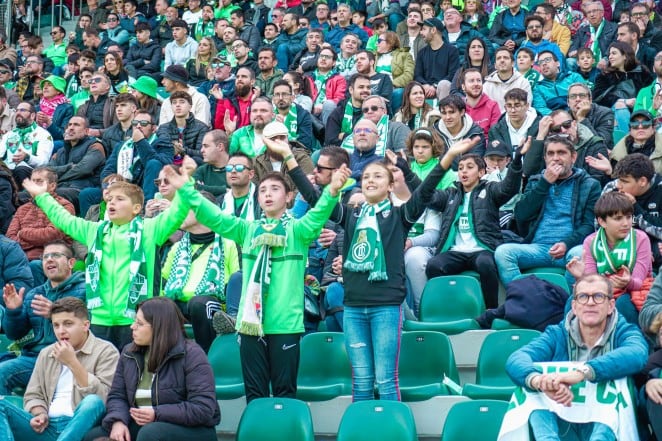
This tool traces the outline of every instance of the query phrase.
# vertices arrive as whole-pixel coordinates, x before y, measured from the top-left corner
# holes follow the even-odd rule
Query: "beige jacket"
[[[88,372],[88,387],[78,387],[75,380],[72,395],[72,407],[74,410],[86,395],[96,394],[105,400],[112,383],[119,357],[118,351],[111,343],[97,338],[90,332],[85,344],[76,354],[78,359]],[[37,406],[41,406],[48,410],[52,401],[62,368],[62,364],[53,357],[52,353],[54,344],[41,350],[24,396],[24,407],[27,412]]]

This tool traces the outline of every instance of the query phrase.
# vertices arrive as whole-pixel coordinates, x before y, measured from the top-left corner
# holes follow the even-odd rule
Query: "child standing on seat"
[[[88,221],[70,214],[47,192],[46,184],[38,184],[27,178],[22,184],[54,225],[75,240],[87,246],[89,250],[86,260],[86,292],[87,306],[91,313],[91,330],[96,336],[111,342],[120,350],[133,339],[130,326],[134,322],[136,308],[140,302],[152,297],[154,284],[155,253],[157,246],[161,246],[177,230],[188,214],[188,207],[176,195],[170,207],[157,217],[143,220],[140,215],[144,200],[142,188],[126,182],[116,182],[107,189],[106,208],[108,219],[97,222]]]
[[[433,170],[405,204],[399,207],[393,206],[389,197],[394,181],[389,164],[374,161],[364,169],[361,182],[365,204],[350,211],[345,205],[339,224],[345,229],[346,244],[343,250],[343,275],[345,286],[345,298],[344,329],[346,345],[353,372],[353,401],[374,399],[374,388],[376,383],[381,400],[400,400],[397,373],[402,313],[401,306],[406,296],[403,250],[409,231],[425,209],[445,171],[449,169],[455,157],[469,150],[473,145],[471,139],[465,139],[452,146]]]

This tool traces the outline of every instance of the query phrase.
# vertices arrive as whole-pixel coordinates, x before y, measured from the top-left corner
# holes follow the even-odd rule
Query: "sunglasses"
[[[226,173],[230,173],[234,171],[238,173],[240,173],[246,170],[251,170],[251,168],[242,164],[233,164],[235,165],[228,164],[225,168]]]
[[[645,120],[641,120],[639,121],[633,121],[629,123],[629,127],[632,129],[642,128],[646,129],[652,127],[653,123],[652,121]]]
[[[225,66],[225,64],[219,63],[212,63],[211,66],[212,68],[217,69],[221,68]]]
[[[383,107],[375,105],[372,106],[364,107],[363,106],[362,111],[363,113],[367,113],[370,111],[375,112],[381,109],[383,109]]]
[[[0,75],[3,75],[11,73],[11,71],[7,70],[0,70]]]
[[[97,83],[101,83],[103,80],[104,79],[100,77],[96,77],[88,80],[89,83],[92,84]]]
[[[317,169],[321,171],[324,170],[332,171],[336,169],[337,168],[331,167],[322,166],[318,164],[314,167]],[[362,130],[360,129],[359,129],[357,130]],[[356,131],[355,132],[356,134]]]
[[[561,133],[563,128],[567,130],[571,128],[573,120],[568,120],[563,122],[558,126],[552,126],[549,130],[550,133]]]
[[[163,184],[164,185],[169,185],[169,180],[166,178],[162,179],[155,179],[154,182],[155,186],[159,187],[160,186]]]
[[[139,125],[143,127],[147,127],[147,126],[152,124],[151,121],[145,120],[131,120],[133,121],[131,123],[134,127]]]

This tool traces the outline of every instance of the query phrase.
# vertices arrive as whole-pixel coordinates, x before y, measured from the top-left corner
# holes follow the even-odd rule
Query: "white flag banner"
[[[633,398],[629,388],[627,377],[600,383],[581,382],[571,387],[574,396],[570,407],[566,407],[556,402],[543,393],[531,391],[521,387],[516,389],[511,399],[500,430],[498,441],[529,441],[529,415],[536,410],[549,410],[565,421],[573,423],[585,423],[598,422],[606,425],[611,428],[619,441],[639,441],[638,436]],[[583,363],[569,362],[547,362],[535,364],[546,374],[576,370]]]

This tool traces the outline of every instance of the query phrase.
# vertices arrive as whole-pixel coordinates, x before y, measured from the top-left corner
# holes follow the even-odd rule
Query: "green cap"
[[[40,87],[43,88],[45,82],[49,82],[54,88],[62,93],[65,93],[66,87],[66,81],[64,78],[54,75],[50,75],[45,79],[40,82]]]
[[[157,99],[157,93],[158,85],[155,79],[151,77],[147,76],[141,76],[132,84],[130,84],[130,87],[144,94],[153,98]]]

